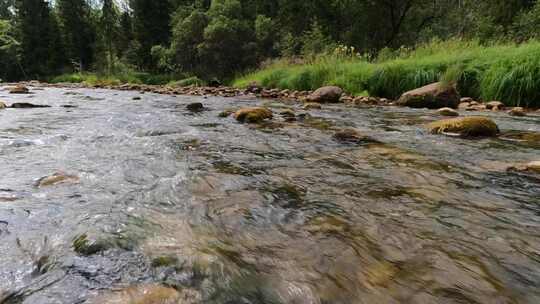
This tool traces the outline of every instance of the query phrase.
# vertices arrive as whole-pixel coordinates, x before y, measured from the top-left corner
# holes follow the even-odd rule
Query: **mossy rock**
[[[237,111],[234,115],[237,121],[244,123],[259,123],[267,119],[272,119],[273,115],[271,110],[263,107],[254,107],[250,108],[244,108]]]
[[[485,117],[478,117],[474,116],[472,117],[467,117],[448,119],[433,122],[427,125],[427,129],[433,134],[437,134],[458,135],[464,137],[492,137],[498,135],[500,131],[496,123],[490,119]]]

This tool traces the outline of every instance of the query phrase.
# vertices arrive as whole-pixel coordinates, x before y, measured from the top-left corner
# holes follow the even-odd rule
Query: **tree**
[[[90,17],[90,8],[85,0],[57,0],[58,13],[66,51],[70,60],[79,68],[83,70],[90,67],[94,59],[94,49],[96,37],[95,30]]]
[[[115,53],[114,48],[114,42],[116,38],[117,34],[118,26],[118,11],[113,1],[114,0],[103,0],[103,4],[102,9],[100,23],[102,39],[103,39],[106,51],[107,63],[107,70],[109,74],[113,73]]]
[[[17,11],[17,28],[21,43],[22,55],[22,64],[24,68],[24,73],[26,77],[39,78],[40,75],[47,75],[49,68],[48,63],[50,54],[49,50],[51,46],[51,38],[55,33],[50,30],[50,8],[47,2],[43,0],[18,0],[16,5]]]
[[[134,35],[138,45],[137,55],[138,59],[137,63],[140,68],[152,70],[156,68],[156,63],[152,56],[151,51],[152,47],[158,45],[168,46],[170,38],[170,21],[171,7],[169,1],[143,0],[131,0],[131,7],[133,11],[134,21]]]
[[[0,20],[0,78],[2,81],[11,80],[18,78],[22,73],[20,61],[20,42],[14,37],[13,28],[9,21],[5,20]]]

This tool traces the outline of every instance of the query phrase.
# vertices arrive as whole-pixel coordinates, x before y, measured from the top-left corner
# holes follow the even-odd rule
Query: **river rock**
[[[491,101],[484,104],[486,105],[486,109],[496,111],[504,109],[504,107],[505,107],[503,103],[499,101]]]
[[[442,116],[452,116],[454,117],[459,116],[459,113],[455,110],[451,108],[445,107],[446,108],[442,108],[438,110],[437,109],[437,114],[441,115]]]
[[[440,82],[438,82],[404,93],[397,102],[398,105],[416,108],[423,108],[436,109],[446,107],[457,108],[460,102],[460,97],[455,87],[451,85],[446,85]]]
[[[370,137],[360,133],[360,132],[354,129],[348,128],[337,132],[333,135],[333,139],[339,142],[344,143],[352,143],[356,144],[367,143],[374,143],[379,142]]]
[[[217,116],[223,118],[224,118],[228,117],[236,112],[234,111],[236,110],[231,109],[227,109],[223,111]]]
[[[469,104],[474,101],[474,99],[470,97],[464,97],[460,98],[460,103],[469,103]]]
[[[246,92],[248,93],[259,94],[262,92],[263,88],[256,82],[251,82],[246,88]]]
[[[343,91],[340,87],[334,86],[326,86],[318,89],[312,93],[307,97],[307,100],[311,102],[324,103],[338,103],[343,93]]]
[[[51,106],[45,105],[38,105],[30,103],[22,102],[18,102],[20,103],[13,103],[11,106],[11,108],[21,109],[38,108],[48,108]]]
[[[498,127],[495,122],[488,118],[472,116],[473,117],[467,117],[448,119],[433,122],[427,125],[427,129],[433,134],[439,134],[456,135],[466,137],[489,137],[496,136],[500,132]]]
[[[309,103],[305,103],[303,107],[304,110],[318,109],[322,109],[322,105],[320,103],[312,102],[307,102]]]
[[[7,107],[6,104],[0,101],[0,109],[5,109]]]
[[[9,93],[12,94],[29,94],[29,92],[30,92],[28,88],[22,85],[17,85],[17,86],[10,88]]]
[[[245,123],[258,123],[264,121],[262,120],[271,119],[273,116],[272,111],[266,108],[262,107],[251,107],[249,108],[244,108],[239,110],[235,112],[234,116],[237,121]]]
[[[61,184],[75,184],[79,182],[80,180],[78,176],[73,175],[69,175],[63,172],[57,172],[53,174],[52,175],[43,177],[38,180],[36,184],[37,187],[40,188],[49,186],[53,186]]]
[[[189,104],[186,106],[187,110],[188,110],[192,112],[200,112],[204,110],[204,106],[203,104],[199,102],[196,102],[194,103]]]
[[[132,98],[132,100],[137,101],[141,100],[142,98],[140,96],[136,96]]]
[[[524,109],[525,108],[519,107],[515,107],[509,111],[509,114],[512,116],[522,117],[527,115]]]
[[[471,106],[470,102],[462,102],[458,105],[458,109],[462,110],[466,110],[467,109]]]
[[[508,168],[509,171],[519,171],[523,172],[540,173],[540,161],[533,161],[528,163],[515,166]]]
[[[287,118],[294,118],[296,116],[295,112],[291,109],[285,109],[280,112],[280,114],[281,116]]]

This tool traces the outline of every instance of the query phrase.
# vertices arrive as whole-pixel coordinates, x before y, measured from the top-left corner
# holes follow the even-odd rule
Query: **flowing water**
[[[0,110],[0,304],[96,303],[91,300],[127,287],[154,284],[171,287],[183,294],[180,303],[540,303],[540,175],[505,171],[506,166],[540,159],[540,116],[513,118],[504,113],[479,113],[492,117],[506,134],[505,138],[470,140],[426,134],[421,125],[438,118],[432,111],[388,107],[354,108],[337,105],[309,112],[313,117],[287,124],[277,115],[273,122],[260,125],[238,124],[232,117],[219,119],[218,114],[225,109],[260,104],[265,101],[242,98],[168,96],[104,90],[47,88],[30,95],[10,95],[0,90],[0,99],[9,104],[16,101],[46,104],[51,108]],[[353,127],[379,140],[382,144],[348,145],[332,140],[335,128]],[[79,177],[60,184],[37,187],[38,179],[59,172]],[[185,109],[187,104],[201,101],[209,109],[194,114]],[[166,303],[147,298],[133,303]]]

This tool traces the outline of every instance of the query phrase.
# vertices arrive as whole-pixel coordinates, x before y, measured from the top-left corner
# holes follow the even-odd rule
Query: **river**
[[[540,116],[512,117],[504,113],[477,113],[494,119],[504,134],[498,138],[471,140],[427,134],[421,125],[440,118],[433,111],[391,107],[355,108],[332,104],[310,112],[311,118],[289,123],[276,115],[273,122],[260,125],[239,124],[232,118],[217,117],[225,109],[262,104],[267,101],[245,98],[174,96],[100,89],[32,88],[32,95],[12,95],[0,90],[0,99],[6,103],[27,102],[52,106],[48,108],[0,110],[0,303],[19,304],[91,303],[92,299],[105,298],[125,288],[158,284],[181,291],[183,299],[170,303],[295,303],[300,304],[397,303],[540,303],[540,176],[529,173],[507,172],[506,166],[540,159]],[[343,144],[331,138],[336,129],[353,127],[382,142],[364,145]],[[77,178],[68,183],[37,187],[39,179],[60,172]],[[198,113],[189,112],[185,105],[201,101],[208,109]],[[282,106],[273,100],[270,105],[277,114]],[[150,300],[129,303],[148,304],[166,303]],[[298,105],[290,104],[299,113],[303,112]]]

